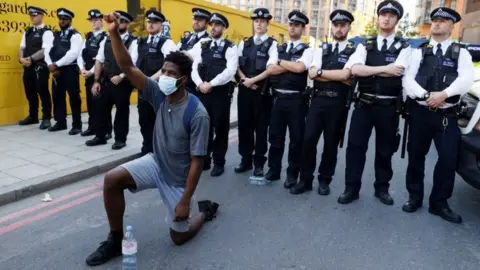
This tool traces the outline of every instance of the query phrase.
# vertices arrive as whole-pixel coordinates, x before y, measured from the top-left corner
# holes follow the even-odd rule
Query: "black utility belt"
[[[276,91],[275,89],[274,94],[276,98],[288,99],[299,98],[303,97],[303,92],[298,91],[298,92],[287,93],[283,93]]]
[[[316,97],[325,97],[332,98],[345,97],[345,94],[335,90],[314,89],[313,96]]]
[[[376,105],[387,106],[398,103],[397,102],[398,98],[380,98],[376,96],[371,96],[364,94],[360,94],[358,98],[358,102],[368,105]]]
[[[449,116],[456,116],[461,113],[461,107],[457,105],[447,108],[434,108],[430,107],[420,104],[417,101],[417,105],[423,109],[432,112]]]

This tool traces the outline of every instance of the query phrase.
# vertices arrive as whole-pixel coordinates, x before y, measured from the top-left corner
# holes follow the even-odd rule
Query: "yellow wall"
[[[146,36],[144,12],[149,9],[158,7],[160,3],[162,12],[170,22],[172,39],[177,43],[185,30],[191,30],[191,7],[202,7],[213,12],[220,12],[229,18],[230,26],[226,34],[227,38],[237,43],[244,38],[252,35],[252,25],[249,13],[202,1],[178,0],[106,0],[102,1],[94,0],[58,0],[54,1],[46,0],[29,0],[26,4],[25,0],[6,0],[0,2],[0,40],[3,40],[0,44],[0,125],[14,124],[28,115],[28,103],[25,96],[22,79],[23,69],[18,62],[18,50],[23,30],[29,23],[29,17],[26,11],[26,5],[40,6],[50,13],[45,18],[45,24],[52,26],[54,29],[58,29],[56,14],[56,9],[60,7],[68,8],[74,12],[73,27],[83,34],[90,31],[90,25],[86,19],[88,10],[97,8],[106,13],[116,10],[126,10],[135,17],[135,21],[131,24],[129,31],[137,36]],[[279,41],[285,40],[288,36],[285,26],[272,22],[269,28],[269,34]],[[84,79],[80,79],[82,103],[82,111],[86,111]],[[136,103],[137,96],[135,91],[130,99],[132,104]],[[10,27],[6,27],[7,21]],[[67,108],[69,113],[71,109]]]
[[[56,17],[56,10],[61,7],[67,8],[75,13],[75,17],[72,24],[82,35],[91,29],[90,25],[86,18],[88,11],[94,7],[103,11],[111,9],[113,1],[81,0],[83,1],[63,0],[50,1],[46,0],[30,0],[27,2],[24,0],[6,0],[6,2],[0,2],[0,13],[2,19],[0,23],[0,39],[2,42],[0,45],[0,125],[13,124],[24,118],[28,113],[28,103],[25,96],[22,78],[23,70],[22,66],[18,62],[18,49],[25,26],[30,25],[29,16],[26,11],[26,6],[31,5],[41,7],[47,10],[48,14],[44,20],[45,24],[50,26],[54,29],[58,29],[58,20]],[[85,111],[86,107],[85,97],[84,80],[81,79],[82,110]],[[126,9],[126,0],[115,0],[115,8],[122,9]]]
[[[192,31],[192,15],[191,11],[192,7],[201,7],[210,11],[211,12],[218,12],[227,17],[229,21],[230,26],[225,35],[228,39],[237,43],[245,37],[249,37],[253,34],[252,29],[252,24],[249,13],[245,11],[241,11],[227,7],[210,3],[205,1],[183,0],[161,0],[161,10],[162,12],[170,22],[171,28],[171,36],[174,41],[178,42],[181,36],[186,29]],[[277,39],[278,42],[288,38],[287,30],[285,26],[272,21],[269,27],[269,35]],[[280,35],[283,34],[284,38]]]

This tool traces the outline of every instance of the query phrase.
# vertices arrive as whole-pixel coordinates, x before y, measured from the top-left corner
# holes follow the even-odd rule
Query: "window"
[[[456,0],[451,0],[450,7],[452,9],[456,10]]]
[[[440,0],[439,3],[439,7],[444,7],[445,6],[445,2],[447,1],[443,0]]]

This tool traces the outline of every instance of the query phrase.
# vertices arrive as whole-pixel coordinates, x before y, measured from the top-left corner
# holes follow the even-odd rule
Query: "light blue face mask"
[[[159,79],[158,84],[160,89],[166,96],[170,95],[176,91],[178,87],[176,85],[177,81],[184,77],[182,77],[178,79],[170,77],[165,75],[161,75]]]

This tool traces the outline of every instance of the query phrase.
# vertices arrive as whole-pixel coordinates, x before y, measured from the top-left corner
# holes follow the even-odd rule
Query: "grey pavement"
[[[68,130],[57,132],[50,132],[38,129],[38,125],[22,126],[16,125],[0,127],[0,205],[21,199],[54,188],[81,180],[103,172],[125,161],[137,157],[141,149],[142,139],[138,122],[138,113],[136,105],[130,105],[130,129],[127,140],[127,146],[120,150],[115,151],[110,148],[115,140],[111,139],[107,145],[92,147],[87,147],[84,142],[92,137],[68,136]],[[235,125],[237,118],[237,105],[235,92],[231,108],[231,123]],[[87,126],[88,116],[85,112],[82,116],[84,130]],[[68,125],[71,125],[71,116],[67,116]],[[112,115],[116,114],[114,108]]]
[[[391,182],[391,193],[396,203],[392,206],[383,205],[373,195],[373,169],[374,137],[372,137],[359,200],[349,205],[341,205],[335,202],[343,190],[345,162],[345,149],[340,149],[338,166],[332,185],[332,194],[326,197],[319,196],[315,191],[296,196],[288,193],[283,187],[282,181],[263,187],[248,184],[248,174],[234,174],[233,169],[240,161],[233,131],[228,153],[225,175],[212,179],[207,172],[203,173],[196,195],[197,200],[211,199],[221,203],[217,219],[207,224],[195,239],[180,247],[172,245],[165,220],[165,209],[156,190],[145,191],[137,194],[125,192],[127,204],[124,225],[132,224],[138,244],[138,269],[167,269],[171,270],[200,269],[281,269],[376,270],[434,269],[441,270],[477,269],[480,262],[480,191],[473,189],[458,177],[450,206],[464,216],[464,223],[459,225],[449,223],[428,213],[428,197],[432,184],[432,171],[436,158],[434,149],[427,157],[424,207],[412,214],[402,212],[401,206],[407,198],[405,187],[406,160],[400,159],[398,152],[394,157],[394,176]],[[50,193],[53,199],[50,203],[41,203],[42,195],[35,196],[0,208],[0,264],[2,269],[90,269],[84,264],[85,257],[104,241],[108,232],[108,224],[101,195],[102,174],[86,180],[54,190]],[[121,269],[121,259],[117,258],[109,263],[92,269]],[[84,190],[95,185],[92,190]],[[83,189],[83,195],[77,195]]]

